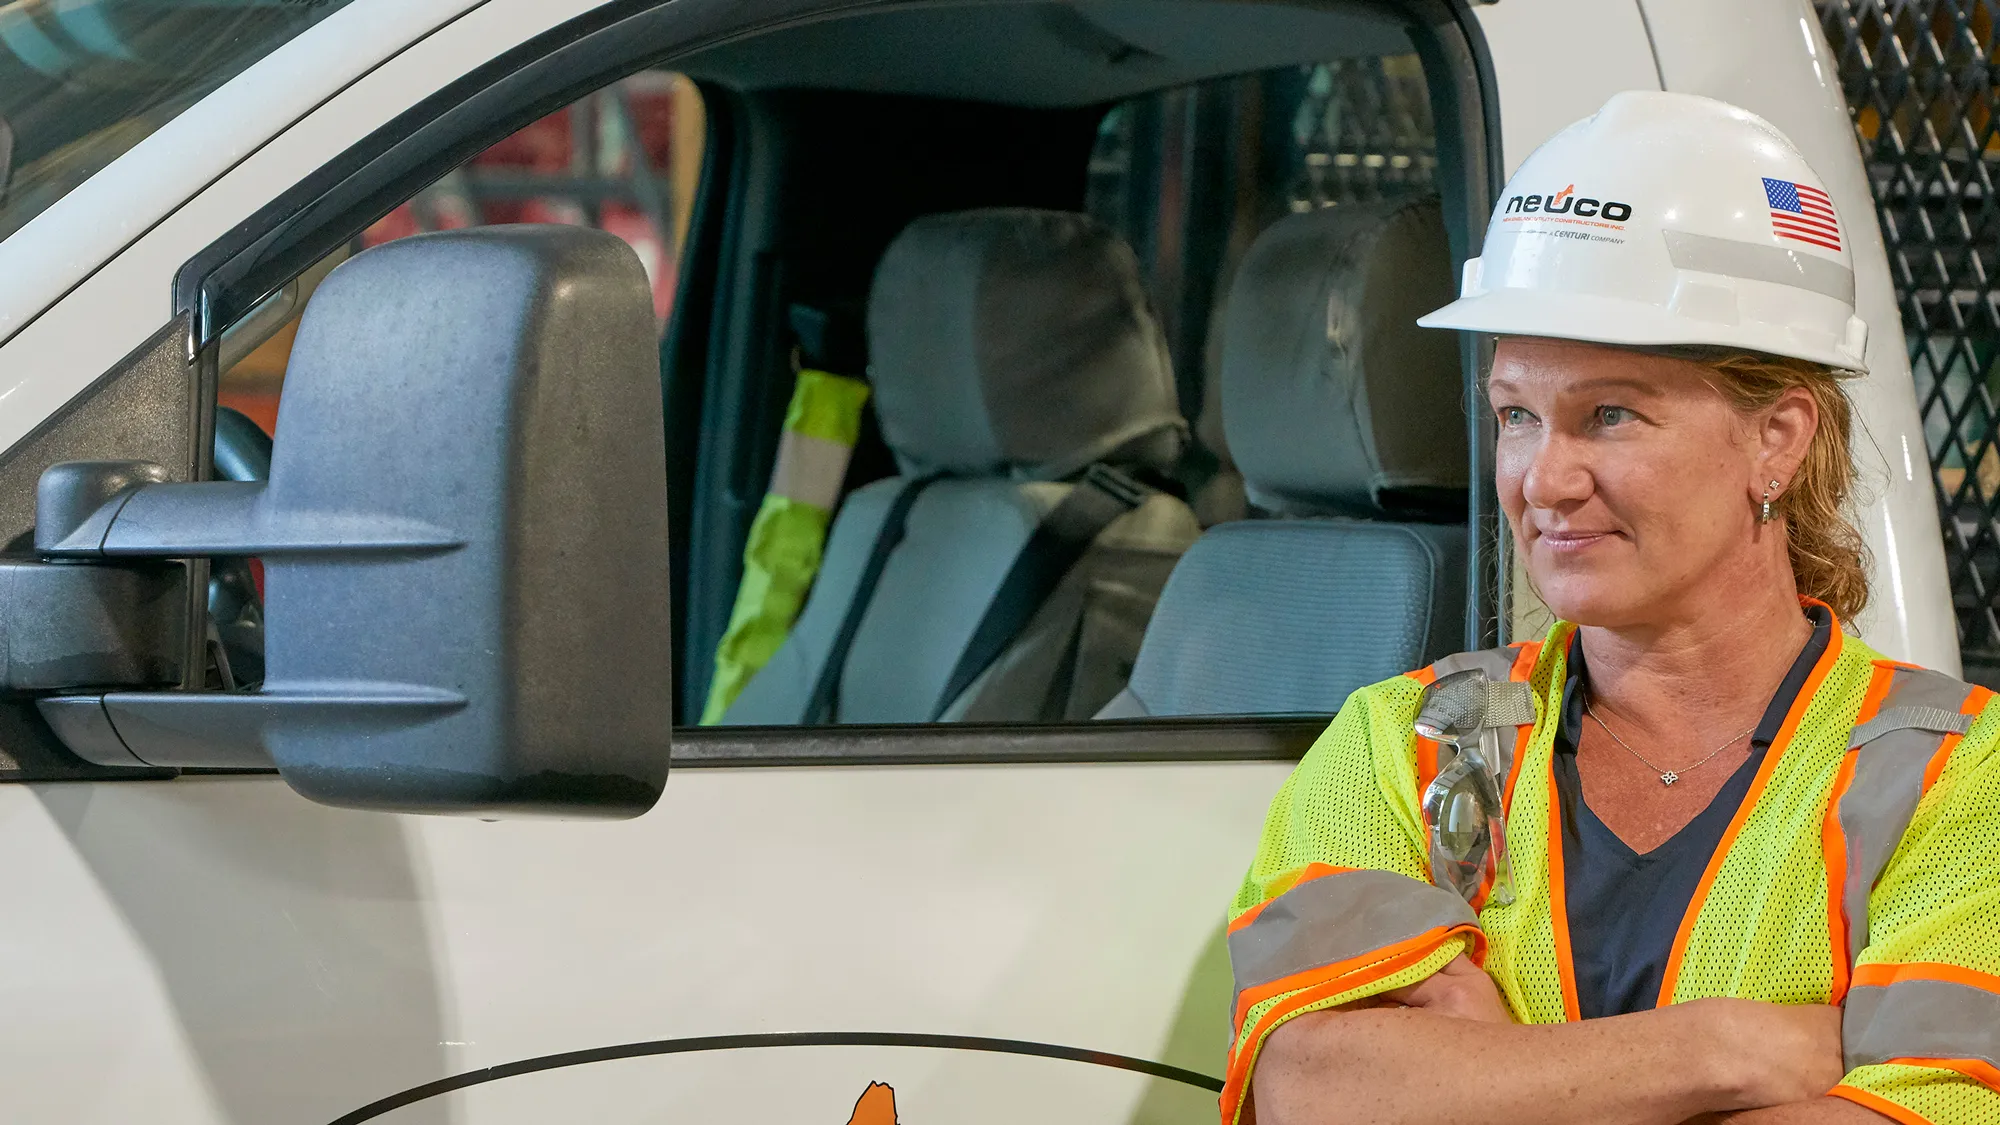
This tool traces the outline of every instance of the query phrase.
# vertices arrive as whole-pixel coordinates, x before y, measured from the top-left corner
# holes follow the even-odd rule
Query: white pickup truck
[[[1416,632],[1414,655],[1502,641],[1535,613],[1511,574],[1486,475],[1477,347],[1447,357],[1443,415],[1396,399],[1420,346],[1333,350],[1371,400],[1319,428],[1311,392],[1239,376],[1255,304],[1326,311],[1320,348],[1398,331],[1335,322],[1476,254],[1493,193],[1529,150],[1621,89],[1673,89],[1734,101],[1782,127],[1821,174],[1850,233],[1871,374],[1856,386],[1877,597],[1856,628],[1888,654],[1956,673],[1959,651],[1931,479],[1891,277],[1833,56],[1805,0],[566,0],[10,0],[0,4],[0,675],[0,853],[11,856],[0,939],[0,1117],[13,1125],[628,1122],[1208,1122],[1228,1036],[1222,917],[1273,792],[1342,695],[1296,647],[1223,652],[1161,627],[1183,575],[1168,582],[1120,710],[913,707],[872,671],[936,641],[916,592],[894,595],[908,636],[847,667],[842,722],[696,726],[786,414],[799,309],[865,310],[877,402],[837,496],[976,446],[1067,430],[1102,397],[1087,380],[937,387],[1057,347],[1033,317],[985,316],[973,344],[943,340],[949,293],[1050,315],[1027,270],[997,280],[934,246],[898,288],[875,273],[926,215],[1055,215],[1091,236],[1171,359],[1172,457],[1150,456],[1169,559],[1261,523],[1419,525],[1445,567],[1398,602],[1395,568],[1365,582],[1305,572],[1302,598],[1259,569],[1207,575],[1210,611],[1310,628],[1336,654]],[[464,183],[506,187],[484,152],[575,102],[565,193],[598,227],[636,180],[640,263],[603,235],[491,226],[522,211],[476,206],[428,238],[384,241],[384,220]],[[1399,514],[1384,487],[1329,512],[1281,512],[1282,478],[1340,499],[1345,449],[1379,464],[1392,430],[1456,466],[1456,493]],[[273,463],[225,406],[242,357],[280,330],[293,345]],[[1269,230],[1307,230],[1324,213],[1373,240],[1380,271],[1272,265]],[[678,89],[668,168],[598,92]],[[1176,669],[1221,692],[1178,706],[1137,686],[1179,636]],[[1025,453],[951,487],[1038,495]],[[1433,256],[1389,254],[1384,215],[1431,224]],[[935,582],[1008,561],[942,546]],[[814,599],[828,601],[845,507]],[[1278,680],[1312,689],[1273,704],[1257,693]]]

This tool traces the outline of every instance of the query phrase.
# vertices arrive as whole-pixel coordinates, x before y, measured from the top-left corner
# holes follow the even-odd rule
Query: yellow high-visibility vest
[[[833,512],[839,502],[844,475],[858,438],[869,388],[864,381],[815,370],[801,370],[789,405],[770,484],[745,541],[743,573],[729,623],[717,649],[709,692],[701,719],[702,724],[718,723],[746,686],[780,648],[799,613],[818,570]]]
[[[1831,637],[1763,760],[1677,931],[1658,1004],[1721,996],[1789,1004],[1842,1004],[1847,1076],[1833,1092],[1901,1122],[1959,1125],[2000,1120],[2000,713],[1988,690],[1882,657],[1834,624]],[[1231,909],[1229,942],[1237,992],[1222,1122],[1234,1125],[1261,1044],[1285,1019],[1417,983],[1463,952],[1483,965],[1519,1022],[1545,1024],[1579,1019],[1563,885],[1562,836],[1552,767],[1572,625],[1558,622],[1543,640],[1459,657],[1356,691],[1274,799],[1254,862]],[[1506,842],[1515,892],[1505,905],[1433,885],[1420,795],[1454,751],[1415,736],[1412,727],[1427,683],[1472,666],[1532,688],[1538,719],[1517,729],[1505,767]]]

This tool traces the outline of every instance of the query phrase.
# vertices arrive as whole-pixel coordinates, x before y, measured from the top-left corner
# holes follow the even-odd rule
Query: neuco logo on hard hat
[[[1852,238],[1844,236],[1838,210],[1866,208],[1865,183],[1829,184],[1775,125],[1743,109],[1706,97],[1657,91],[1631,91],[1614,95],[1597,113],[1559,132],[1527,157],[1496,201],[1479,255],[1464,262],[1459,299],[1419,320],[1421,325],[1505,336],[1536,336],[1642,348],[1695,345],[1795,357],[1850,371],[1866,371],[1867,326],[1856,314]]]
[[[1624,222],[1632,216],[1632,207],[1627,203],[1615,201],[1602,201],[1593,197],[1577,195],[1575,184],[1571,183],[1558,192],[1547,195],[1534,194],[1509,196],[1504,205],[1503,215],[1542,213],[1556,215],[1571,214],[1584,218],[1600,217],[1611,222]]]

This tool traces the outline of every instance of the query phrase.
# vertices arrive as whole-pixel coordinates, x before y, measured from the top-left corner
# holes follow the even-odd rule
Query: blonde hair
[[[1853,408],[1842,383],[1851,375],[1810,361],[1759,354],[1711,352],[1692,358],[1718,377],[1710,381],[1740,414],[1751,415],[1768,409],[1793,387],[1806,390],[1818,408],[1818,426],[1800,468],[1774,502],[1774,511],[1786,521],[1789,559],[1799,593],[1825,602],[1842,621],[1850,621],[1868,604],[1868,554],[1860,533],[1845,513],[1845,505],[1855,488],[1857,473],[1851,451]]]

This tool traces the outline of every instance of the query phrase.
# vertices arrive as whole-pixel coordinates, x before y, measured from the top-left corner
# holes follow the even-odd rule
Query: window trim
[[[676,727],[673,738],[672,768],[755,768],[832,766],[1000,765],[1230,762],[1291,762],[1300,759],[1333,719],[1326,715],[1161,717],[1048,724],[959,723],[801,727]]]
[[[675,727],[669,770],[857,767],[1202,764],[1293,763],[1302,758],[1333,720],[1333,715],[1167,717],[1046,724],[961,723],[803,727]],[[85,765],[0,770],[0,784],[60,780],[169,780],[176,776],[278,776],[276,768],[109,769]]]

